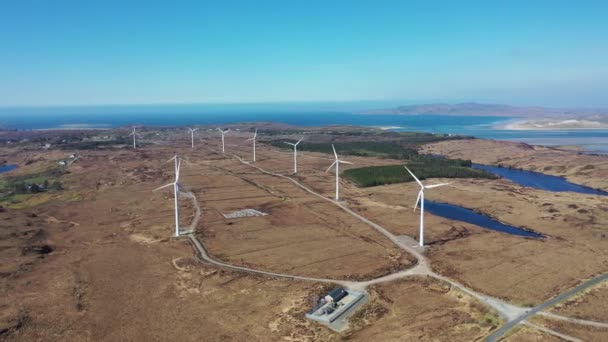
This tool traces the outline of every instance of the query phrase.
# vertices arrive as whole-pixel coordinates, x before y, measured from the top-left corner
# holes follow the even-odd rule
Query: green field
[[[418,153],[415,149],[406,148],[396,143],[390,142],[379,142],[367,141],[365,142],[334,143],[335,148],[340,155],[348,155],[372,157],[399,159],[406,159]],[[332,148],[330,143],[311,143],[301,142],[298,146],[298,151],[306,151],[333,154]],[[285,144],[285,141],[293,143],[297,141],[289,140],[276,140],[269,143],[275,147],[293,149],[291,145]]]
[[[391,139],[389,140],[378,140],[346,142],[334,142],[333,144],[340,155],[348,155],[383,158],[394,159],[409,160],[418,155],[417,149],[424,144],[446,140],[463,139],[467,137],[422,133],[387,132],[375,134],[368,134],[370,139],[375,137],[379,139]],[[331,143],[314,143],[303,141],[298,145],[298,150],[303,151],[326,153],[331,154],[332,153]],[[276,147],[286,149],[294,148],[284,142],[294,143],[297,140],[289,139],[279,140],[277,139],[264,142]]]
[[[445,135],[439,135],[424,133],[408,133],[386,132],[381,135],[397,138],[393,140],[379,141],[333,142],[338,154],[343,155],[359,156],[405,160],[407,165],[420,179],[433,178],[498,178],[485,170],[471,169],[471,161],[467,160],[440,158],[429,155],[419,154],[417,150],[420,145],[438,141],[454,139],[462,139],[466,137],[453,137]],[[401,165],[390,165],[388,166],[378,166],[350,169],[344,172],[344,176],[353,181],[360,186],[364,187],[413,181],[413,179]],[[332,154],[331,143],[310,143],[303,141],[298,146],[297,150]],[[284,142],[296,142],[290,138],[287,140],[271,140],[266,143],[279,148],[291,149],[294,148]]]
[[[459,160],[439,159],[431,157],[418,158],[406,164],[420,180],[431,178],[482,178],[495,179],[497,177],[489,172],[470,168],[470,161]],[[375,166],[350,169],[343,172],[344,176],[351,180],[361,187],[368,187],[389,184],[408,182],[415,181],[402,165],[390,165],[386,166]]]
[[[5,204],[14,204],[22,202],[41,192],[55,192],[63,190],[63,186],[58,180],[63,173],[63,169],[55,165],[51,165],[44,171],[33,174],[16,176],[4,176],[0,177],[0,205]],[[49,187],[46,189],[40,189],[44,185]],[[33,190],[33,186],[37,186],[37,190]],[[32,186],[32,188],[28,190],[28,186]]]

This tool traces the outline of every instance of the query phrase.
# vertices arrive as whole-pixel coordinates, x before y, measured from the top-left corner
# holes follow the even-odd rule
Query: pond
[[[15,164],[7,164],[5,165],[0,166],[0,173],[7,172],[15,169],[19,166]]]
[[[523,229],[502,223],[488,216],[476,212],[470,209],[446,203],[425,200],[425,210],[435,215],[449,219],[468,223],[489,229],[519,236],[537,238],[545,237],[543,235]]]
[[[508,179],[513,182],[526,187],[530,187],[543,190],[557,192],[573,192],[596,195],[608,196],[608,192],[572,183],[561,177],[549,175],[537,172],[512,169],[480,164],[473,164],[472,168],[485,170],[503,178]]]

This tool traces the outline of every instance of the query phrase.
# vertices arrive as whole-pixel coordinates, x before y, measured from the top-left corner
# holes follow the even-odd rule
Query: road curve
[[[331,283],[343,286],[349,288],[357,285],[350,281],[329,279],[325,278],[317,278],[283,274],[279,273],[257,270],[245,267],[238,266],[222,262],[214,259],[209,256],[203,246],[193,233],[189,233],[184,235],[189,238],[195,249],[199,257],[206,262],[222,267],[254,274],[257,274],[274,277],[290,279],[325,283]]]
[[[304,190],[322,199],[334,204],[353,216],[372,227],[395,243],[398,246],[407,251],[416,257],[418,264],[412,269],[400,272],[377,279],[357,284],[357,285],[366,287],[369,285],[392,280],[411,275],[426,275],[448,283],[493,308],[502,316],[507,319],[507,323],[487,337],[485,341],[494,341],[513,327],[530,317],[564,300],[577,293],[608,279],[608,274],[587,281],[572,289],[561,294],[534,308],[526,308],[513,305],[496,298],[476,292],[457,282],[448,278],[435,273],[431,270],[425,257],[419,251],[402,241],[383,227],[371,221],[348,208],[344,204],[321,195],[317,193],[290,177],[265,170],[233,154],[233,157],[242,163],[250,166],[266,174],[287,179]],[[603,326],[603,323],[580,320],[577,323],[585,322],[589,325]],[[569,321],[576,322],[574,319]]]
[[[338,201],[329,198],[315,192],[309,188],[290,177],[265,170],[244,160],[238,156],[233,155],[237,160],[246,165],[253,167],[261,172],[269,175],[286,179],[290,181],[300,188],[317,197],[323,200],[331,203],[337,206],[352,216],[356,217],[356,218],[375,229],[390,240],[396,245],[413,255],[417,260],[418,265],[428,269],[428,265],[426,259],[419,251],[407,244],[402,242],[399,238],[391,233],[383,227],[373,222],[353,211]]]
[[[349,288],[366,291],[367,286],[384,282],[391,281],[404,277],[418,275],[429,276],[448,283],[462,291],[470,295],[496,310],[502,317],[508,319],[506,323],[483,341],[497,341],[508,331],[520,323],[530,324],[525,320],[539,313],[549,317],[566,320],[575,323],[604,327],[608,325],[603,323],[569,318],[557,315],[540,312],[557,304],[586,289],[608,279],[608,273],[589,280],[533,308],[525,308],[512,305],[499,299],[476,292],[455,281],[433,272],[430,268],[424,255],[408,244],[402,241],[383,227],[358,214],[339,202],[317,193],[288,176],[267,171],[233,154],[233,157],[242,163],[250,166],[265,174],[286,179],[307,192],[333,204],[370,226],[385,236],[398,246],[416,257],[418,263],[410,269],[398,272],[374,279],[362,282],[308,277],[264,271],[233,265],[216,260],[210,257],[202,244],[193,233],[200,218],[200,207],[194,194],[190,192],[183,192],[191,198],[197,210],[195,218],[189,227],[190,231],[185,236],[189,238],[200,259],[215,265],[244,272],[289,279],[337,284]]]
[[[430,268],[425,256],[409,244],[403,241],[378,224],[369,220],[350,209],[342,203],[323,196],[317,193],[290,177],[280,174],[270,172],[250,163],[235,155],[233,156],[242,163],[250,166],[266,174],[287,179],[304,190],[316,196],[337,206],[346,212],[375,229],[389,239],[399,247],[415,256],[417,260],[417,264],[414,268],[365,282],[355,283],[358,289],[363,289],[370,285],[393,280],[407,276],[418,275],[429,276],[448,283],[496,310],[502,317],[511,320],[523,314],[528,309],[515,306],[493,297],[476,292],[453,280],[435,273]]]

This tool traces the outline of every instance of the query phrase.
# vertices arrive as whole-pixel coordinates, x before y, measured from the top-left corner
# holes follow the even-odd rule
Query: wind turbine
[[[224,136],[224,135],[230,131],[230,129],[227,129],[224,131],[219,128],[216,129],[221,133],[222,143],[222,153],[226,152],[225,151]]]
[[[252,141],[253,143],[253,160],[255,163],[256,159],[256,143],[257,131],[257,127],[255,130],[254,136],[251,138],[246,140],[248,141]]]
[[[136,136],[141,136],[140,134],[136,132],[136,128],[134,126],[133,129],[131,133],[128,135],[132,135],[133,137],[133,147],[135,150],[136,146]]]
[[[335,158],[335,160],[333,164],[325,171],[328,172],[335,164],[336,172],[336,183],[335,196],[335,200],[338,201],[339,199],[339,165],[340,163],[347,164],[353,164],[353,163],[345,161],[339,160],[338,156],[335,149],[334,145],[332,143],[332,147]]]
[[[194,148],[194,132],[199,130],[197,129],[199,128],[191,129],[193,128],[188,128],[188,131],[191,135],[191,147]]]
[[[175,163],[175,181],[171,183],[162,186],[153,190],[156,191],[173,185],[174,193],[175,217],[175,237],[178,237],[180,235],[179,230],[179,199],[178,195],[179,191],[179,176],[181,164],[181,159],[176,155],[167,161],[169,162],[174,159]]]
[[[293,146],[294,148],[294,174],[298,173],[297,172],[297,145],[304,139],[302,138],[299,140],[294,144],[295,143],[285,142],[285,143]]]
[[[420,189],[414,208],[414,212],[418,206],[418,203],[420,203],[420,221],[419,246],[422,247],[424,246],[424,189],[434,188],[450,184],[451,183],[442,183],[430,185],[424,185],[405,165],[405,168],[419,185]]]

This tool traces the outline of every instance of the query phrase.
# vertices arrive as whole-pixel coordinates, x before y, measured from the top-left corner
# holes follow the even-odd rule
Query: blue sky
[[[286,102],[369,100],[406,103],[475,101],[558,106],[608,107],[608,1],[602,1],[440,1],[186,1],[46,1],[21,0],[3,2],[0,12],[0,106],[90,105],[109,104]]]

